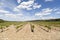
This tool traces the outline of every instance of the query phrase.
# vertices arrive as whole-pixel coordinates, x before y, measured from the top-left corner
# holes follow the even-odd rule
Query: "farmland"
[[[60,19],[59,21],[55,21],[47,20],[49,21],[43,20],[37,20],[33,21],[28,21],[24,22],[10,21],[1,21],[0,24],[0,32],[1,30],[0,35],[0,40],[18,40],[16,39],[21,40],[60,40]],[[47,39],[47,37],[48,37],[48,38]]]
[[[60,19],[54,19],[52,20],[39,20],[31,21],[31,22],[40,26],[42,26],[52,29],[49,27],[56,27],[60,28]]]

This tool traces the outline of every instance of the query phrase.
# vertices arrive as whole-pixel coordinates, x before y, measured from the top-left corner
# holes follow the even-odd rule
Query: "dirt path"
[[[47,32],[40,28],[42,26],[35,25],[34,23],[35,29],[34,27],[34,32],[31,32],[31,27],[30,23],[28,23],[25,25],[24,26],[21,30],[20,29],[17,33],[15,27],[16,26],[12,25],[10,26],[7,31],[0,33],[0,40],[60,40],[60,32],[54,30],[50,32]]]

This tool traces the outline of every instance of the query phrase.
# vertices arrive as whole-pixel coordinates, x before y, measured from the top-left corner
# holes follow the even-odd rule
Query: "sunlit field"
[[[36,22],[32,22],[41,26],[51,26],[56,27],[60,27],[60,21],[34,21]]]
[[[52,40],[53,39],[54,40],[60,39],[60,20],[56,21],[47,20],[47,21],[46,20],[34,20],[34,21],[25,21],[23,22],[23,21],[21,22],[21,21],[2,21],[2,20],[0,21],[0,39],[4,39],[5,40],[5,39],[8,39],[8,40],[17,40],[17,39],[20,40],[21,39],[21,40],[28,40],[28,39],[31,40],[36,38],[36,40],[38,39],[38,40],[40,40],[41,37],[41,40],[43,40],[43,39],[45,40],[48,39],[48,40]],[[15,35],[13,36],[13,35]],[[16,36],[14,37],[14,36]],[[33,37],[32,37],[33,36]],[[55,37],[54,37],[55,36]],[[48,37],[48,38],[47,38]]]
[[[0,32],[4,32],[4,29],[6,29],[12,25],[17,27],[14,28],[17,29],[21,27],[25,24],[26,24],[26,22],[22,22],[12,21],[0,21],[0,29],[1,31]]]
[[[60,20],[35,20],[37,21],[32,21],[30,22],[36,25],[40,25],[39,26],[41,28],[42,28],[42,29],[47,31],[52,30],[56,30],[60,31]],[[46,30],[47,27],[48,30]],[[39,27],[37,26],[35,26],[37,27]]]

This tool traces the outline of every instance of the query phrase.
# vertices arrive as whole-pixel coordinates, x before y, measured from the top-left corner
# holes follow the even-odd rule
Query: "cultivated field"
[[[8,21],[0,23],[0,40],[60,40],[60,21],[39,21],[25,22],[9,22]]]

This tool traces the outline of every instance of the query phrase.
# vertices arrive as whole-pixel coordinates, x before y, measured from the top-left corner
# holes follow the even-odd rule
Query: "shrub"
[[[31,25],[31,32],[34,32],[34,25]]]

